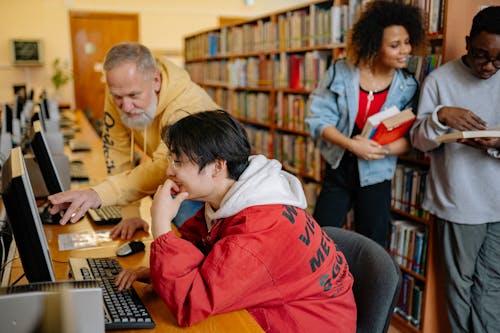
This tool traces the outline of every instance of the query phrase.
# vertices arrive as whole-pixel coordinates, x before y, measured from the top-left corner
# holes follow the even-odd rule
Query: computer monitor
[[[39,102],[40,118],[43,122],[42,125],[45,131],[50,132],[59,132],[60,128],[59,123],[60,117],[58,113],[58,109],[54,111],[54,106],[47,98],[44,98]],[[57,103],[55,107],[57,109]]]
[[[40,108],[43,113],[44,113],[45,119],[50,119],[49,102],[47,98],[45,97],[43,97],[40,101]]]
[[[35,121],[33,124],[33,132],[30,143],[32,149],[43,177],[46,187],[50,195],[64,191],[64,187],[52,156],[52,154],[43,130],[40,121]]]
[[[43,229],[41,219],[38,212],[35,199],[27,172],[23,155],[20,146],[12,149],[10,155],[2,169],[2,196],[7,215],[7,219],[13,233],[24,271],[29,282],[55,281],[55,277],[47,241]]]
[[[15,146],[19,145],[21,140],[21,132],[20,121],[16,117],[16,112],[15,107],[16,103],[14,103],[14,109],[8,104],[3,104],[3,109],[1,123],[2,121],[1,128],[1,134],[9,133],[11,136],[12,144]]]
[[[1,133],[0,136],[0,168],[2,167],[4,163],[8,158],[10,154],[10,152],[12,148],[12,141],[11,134],[6,132],[7,133]]]
[[[2,121],[2,133],[8,133],[12,134],[12,129],[13,111],[11,107],[7,104],[3,104]]]
[[[26,99],[21,96],[17,95],[15,96],[14,105],[13,103],[14,110],[13,114],[16,119],[20,119],[21,113],[24,107],[24,102],[25,104]]]

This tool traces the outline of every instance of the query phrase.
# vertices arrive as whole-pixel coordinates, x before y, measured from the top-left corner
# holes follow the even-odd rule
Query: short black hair
[[[489,6],[478,12],[473,19],[472,25],[469,36],[471,38],[473,38],[482,32],[500,35],[500,6]]]
[[[227,112],[223,110],[212,110],[192,114],[181,119],[163,129],[162,138],[170,152],[178,157],[183,154],[191,161],[198,164],[200,172],[207,164],[213,163],[218,158],[226,161],[230,178],[237,180],[247,167],[249,162],[248,159],[251,152],[251,148],[245,128],[232,116]]]
[[[391,2],[392,1],[374,1],[367,4],[365,9],[353,26],[347,40],[347,57],[356,67],[362,60],[370,63],[374,59],[382,44],[383,34],[385,28],[396,25],[405,27],[409,35],[412,48],[412,53],[422,53],[424,49],[426,42],[423,20],[423,15],[420,8],[407,4]]]

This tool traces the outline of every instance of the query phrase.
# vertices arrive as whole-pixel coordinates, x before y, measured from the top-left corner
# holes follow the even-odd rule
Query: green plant
[[[68,64],[67,63],[63,63],[59,58],[56,58],[53,62],[52,66],[53,64],[54,73],[51,78],[51,80],[56,90],[57,91],[71,79],[72,75],[68,68]]]

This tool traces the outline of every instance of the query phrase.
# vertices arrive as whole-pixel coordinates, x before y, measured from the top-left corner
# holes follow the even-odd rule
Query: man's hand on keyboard
[[[50,196],[48,198],[52,206],[49,212],[55,214],[61,210],[66,209],[64,214],[60,221],[60,225],[65,225],[68,221],[74,223],[80,220],[90,208],[98,208],[101,204],[101,200],[96,192],[90,188],[85,190],[77,190],[61,192]]]
[[[142,266],[134,270],[132,269],[123,269],[117,276],[115,280],[115,284],[118,288],[118,290],[121,290],[130,288],[134,282],[138,280],[141,281],[145,281],[149,280],[150,274],[150,269]]]
[[[133,217],[135,218],[130,218],[124,219],[112,228],[110,232],[110,237],[113,239],[122,238],[120,239],[128,240],[132,239],[134,233],[138,230],[142,230],[147,233],[149,230],[149,224],[142,219],[138,217]]]

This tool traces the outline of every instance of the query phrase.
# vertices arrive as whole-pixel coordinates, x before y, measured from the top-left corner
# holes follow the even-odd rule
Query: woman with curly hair
[[[383,146],[360,135],[368,117],[391,106],[395,106],[401,110],[411,107],[415,108],[418,97],[418,83],[412,75],[405,70],[407,60],[412,50],[423,50],[425,45],[425,34],[420,10],[416,7],[399,3],[384,1],[375,1],[369,3],[351,30],[347,44],[347,59],[334,62],[329,68],[318,88],[310,96],[311,104],[306,123],[311,136],[320,139],[320,150],[327,163],[327,167],[321,191],[316,204],[314,218],[322,225],[343,226],[348,210],[354,207],[355,223],[355,230],[371,238],[385,247],[390,221],[391,181],[393,177],[398,155],[407,151],[410,146],[408,138],[403,137]]]

